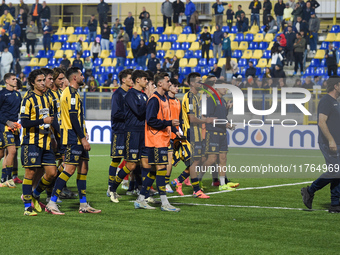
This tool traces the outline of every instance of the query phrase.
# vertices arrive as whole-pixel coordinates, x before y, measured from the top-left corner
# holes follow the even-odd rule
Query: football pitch
[[[278,174],[227,173],[232,182],[239,182],[241,186],[234,192],[219,192],[217,187],[211,187],[211,178],[207,175],[204,179],[205,193],[210,194],[211,199],[200,199],[190,196],[178,197],[176,193],[169,195],[169,201],[182,209],[180,213],[162,212],[159,207],[155,210],[137,210],[132,206],[136,196],[123,196],[118,204],[112,203],[106,195],[110,145],[91,145],[90,160],[90,168],[88,176],[87,194],[88,200],[92,206],[102,210],[102,214],[78,214],[79,199],[65,200],[61,203],[61,210],[67,215],[57,216],[42,212],[36,217],[23,217],[24,208],[20,196],[22,192],[20,184],[16,189],[0,188],[0,218],[1,228],[0,241],[2,254],[164,254],[310,254],[338,253],[340,236],[338,223],[339,215],[327,213],[330,202],[330,192],[328,186],[316,193],[313,204],[313,210],[305,210],[299,190],[321,174],[316,170],[318,165],[325,164],[320,150],[249,149],[243,148],[230,148],[228,163],[241,170],[241,166],[285,165],[292,168],[303,166],[302,172]],[[171,180],[177,177],[185,166],[181,164],[173,170]],[[68,185],[73,191],[77,191],[75,175],[69,180]],[[306,164],[315,164],[313,173],[304,173]],[[184,194],[192,195],[192,187],[183,187]],[[24,170],[19,167],[19,178],[23,177]],[[119,189],[118,194],[125,194],[125,190]],[[46,195],[42,195],[43,201]]]

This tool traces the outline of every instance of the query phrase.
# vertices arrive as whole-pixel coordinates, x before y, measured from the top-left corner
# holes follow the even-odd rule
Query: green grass
[[[109,151],[109,145],[92,145],[90,168],[88,176],[88,199],[93,207],[102,209],[101,215],[78,214],[78,200],[64,200],[61,209],[67,215],[58,217],[44,212],[35,217],[23,217],[23,205],[20,199],[21,185],[16,189],[0,188],[0,220],[2,228],[0,239],[2,254],[130,254],[260,254],[279,254],[334,253],[339,251],[336,244],[340,238],[337,223],[339,215],[326,213],[330,200],[329,188],[325,188],[316,194],[313,205],[314,211],[306,211],[258,208],[245,208],[214,206],[194,206],[189,203],[220,205],[303,208],[300,192],[302,185],[253,190],[242,190],[234,192],[215,194],[208,200],[201,200],[190,197],[170,199],[175,203],[186,203],[178,206],[183,210],[179,213],[163,212],[159,209],[154,211],[138,210],[133,209],[134,196],[123,196],[119,204],[112,204],[106,196],[108,168],[111,159],[107,155]],[[284,150],[231,148],[227,162],[236,166],[266,163],[277,164],[287,164],[324,163],[321,153],[316,150]],[[310,175],[270,176],[265,175],[252,177],[244,174],[237,178],[229,173],[231,180],[240,182],[240,188],[301,182],[314,180]],[[211,187],[211,179],[207,175],[204,182],[208,192],[218,191],[217,187]],[[182,164],[173,170],[172,180],[184,169]],[[76,192],[75,177],[71,177],[67,185]],[[193,190],[189,187],[184,187],[184,194],[191,194]],[[123,189],[118,192],[124,194]]]

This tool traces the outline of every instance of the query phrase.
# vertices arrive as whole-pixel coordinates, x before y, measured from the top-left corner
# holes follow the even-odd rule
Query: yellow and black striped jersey
[[[54,113],[55,113],[55,117],[57,117],[58,124],[60,125],[60,120],[61,122],[60,115],[60,100],[62,92],[59,88],[57,91],[51,90],[53,89],[48,89],[46,92],[46,94],[50,96],[52,98]],[[55,134],[58,133],[54,130],[55,135],[58,135],[60,138],[60,134]]]
[[[32,92],[26,95],[22,102],[20,113],[20,117],[22,122],[23,128],[23,134],[22,145],[35,145],[46,150],[50,150],[51,139],[51,135],[50,124],[44,124],[43,121],[44,118],[54,116],[53,107],[51,98],[45,94],[41,96],[32,91]],[[29,125],[23,124],[27,121]],[[35,123],[32,127],[30,123]],[[25,126],[30,126],[26,128]]]
[[[61,140],[63,145],[76,144],[81,145],[80,137],[78,137],[75,128],[72,126],[70,113],[77,113],[77,118],[79,125],[85,136],[86,136],[86,128],[85,124],[83,106],[82,101],[79,94],[75,88],[68,86],[63,92],[60,100],[61,120],[61,126],[60,124],[61,132]]]
[[[195,117],[199,119],[201,119],[200,101],[200,96],[199,94],[195,95],[190,91],[184,95],[182,102],[182,117],[183,135],[187,137],[188,141],[190,141],[190,133],[195,136],[193,137],[195,142],[200,141],[201,141],[201,125],[199,124],[191,124],[190,122],[189,115],[193,115]]]

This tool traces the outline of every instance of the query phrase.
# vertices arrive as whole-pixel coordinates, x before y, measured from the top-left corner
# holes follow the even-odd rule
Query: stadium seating
[[[317,50],[316,55],[313,57],[316,59],[323,59],[325,55],[325,50]]]
[[[201,49],[200,48],[200,46],[198,42],[194,42],[190,45],[192,46],[188,49],[194,51]]]
[[[194,53],[194,57],[199,59],[202,58],[202,51],[200,50],[196,50]]]
[[[262,50],[266,50],[268,47],[268,43],[266,42],[260,42],[259,45],[258,49]]]
[[[181,26],[176,26],[174,30],[173,29],[173,34],[179,35],[182,34],[183,30]]]
[[[238,42],[232,41],[231,44],[231,49],[232,51],[237,50],[238,50]]]
[[[339,33],[340,31],[340,26],[338,25],[333,25],[331,29],[330,33]]]
[[[171,47],[171,43],[169,42],[164,42],[162,46],[162,50],[167,51],[168,49],[169,51]]]
[[[193,58],[194,56],[194,54],[192,50],[186,50],[184,54],[184,58]]]
[[[43,50],[39,50],[36,56],[36,58],[42,58],[47,57],[45,55],[45,51]]]
[[[305,70],[305,74],[303,75],[308,76],[314,76],[315,75],[315,71],[313,67],[309,67]]]
[[[193,59],[190,59],[187,66],[190,67],[196,67],[197,65],[197,59],[195,58],[191,58]]]
[[[240,50],[236,50],[232,53],[232,57],[235,58],[241,58],[242,56],[242,51]]]
[[[184,50],[189,50],[190,46],[190,43],[186,42],[185,42],[181,44],[181,49]]]
[[[189,34],[187,38],[187,42],[192,43],[196,41],[197,39],[196,40],[196,35],[194,34]]]
[[[174,34],[173,33],[173,28],[169,26],[167,28],[166,26],[165,32],[164,30],[163,34],[168,35]]]
[[[266,59],[262,58],[264,59],[259,59],[258,63],[257,63],[256,67],[261,68],[266,68],[267,64],[267,59]]]
[[[243,53],[242,58],[249,59],[253,57],[253,52],[251,50],[247,50]]]
[[[184,26],[183,33],[184,34],[192,34],[192,31],[190,26],[186,26],[185,28]]]
[[[326,74],[325,69],[326,68],[320,67],[316,69],[315,74],[318,76],[322,76]]]
[[[65,27],[59,27],[56,33],[54,34],[59,35],[63,35],[67,32],[66,31]]]
[[[83,34],[83,28],[81,27],[77,27],[74,32],[74,34],[78,35]]]
[[[185,34],[180,34],[177,39],[178,44],[179,43],[183,43],[187,41],[187,35]]]
[[[320,63],[319,67],[326,67],[327,66],[326,63],[326,59],[322,59]]]
[[[262,42],[264,39],[263,34],[259,33],[255,35],[253,42]]]
[[[245,40],[244,37],[243,33],[240,33],[236,34],[236,36],[234,40],[234,41],[239,42],[241,42]]]
[[[263,54],[262,55],[262,50],[255,50],[253,53],[253,57],[254,59],[258,59],[262,58]]]
[[[71,26],[67,28],[65,33],[66,35],[70,35],[74,34],[75,30],[74,27]]]
[[[176,57],[179,59],[184,58],[185,52],[184,54],[184,50],[177,50],[175,53]]]
[[[245,41],[249,42],[253,42],[254,38],[254,35],[252,34],[247,34],[245,37]]]
[[[251,50],[256,50],[258,48],[258,44],[255,42],[250,42],[248,49]]]
[[[325,41],[328,42],[332,42],[336,40],[336,34],[334,33],[328,33],[326,38]]]
[[[238,66],[241,67],[247,67],[248,65],[248,63],[246,59],[242,59],[242,57],[238,62]]]
[[[322,42],[320,49],[327,50],[330,43],[331,42]]]
[[[29,61],[31,62],[27,65],[30,66],[38,66],[39,62],[39,59],[37,58],[33,58]]]
[[[175,51],[173,50],[168,50],[166,53],[164,58],[168,58],[172,59],[174,57],[175,53]]]
[[[186,67],[188,66],[188,59],[184,58],[182,59],[180,59],[179,63],[179,67],[183,67],[181,68]]]
[[[199,66],[203,67],[207,66],[207,61],[204,57],[204,60],[202,57],[200,60],[199,58],[198,65]]]
[[[226,58],[219,58],[218,61],[217,66],[222,68],[226,63]]]
[[[267,33],[264,38],[263,41],[266,42],[270,43],[271,42],[274,40],[274,35],[271,33]]]
[[[312,59],[310,63],[309,67],[319,67],[320,63],[320,60],[318,59]]]
[[[110,54],[109,50],[102,50],[99,56],[99,58],[104,58],[104,59],[108,58]]]
[[[238,48],[239,50],[243,50],[243,51],[248,49],[248,42],[243,41],[243,42],[240,43]]]

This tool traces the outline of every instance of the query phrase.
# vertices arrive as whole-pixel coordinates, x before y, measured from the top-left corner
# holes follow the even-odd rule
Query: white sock
[[[160,195],[162,205],[164,206],[169,204],[169,202],[166,195]]]
[[[222,186],[225,185],[225,177],[223,176],[219,176],[220,182],[221,187]]]
[[[137,199],[137,201],[141,201],[140,202],[145,200],[145,195],[140,194]]]

